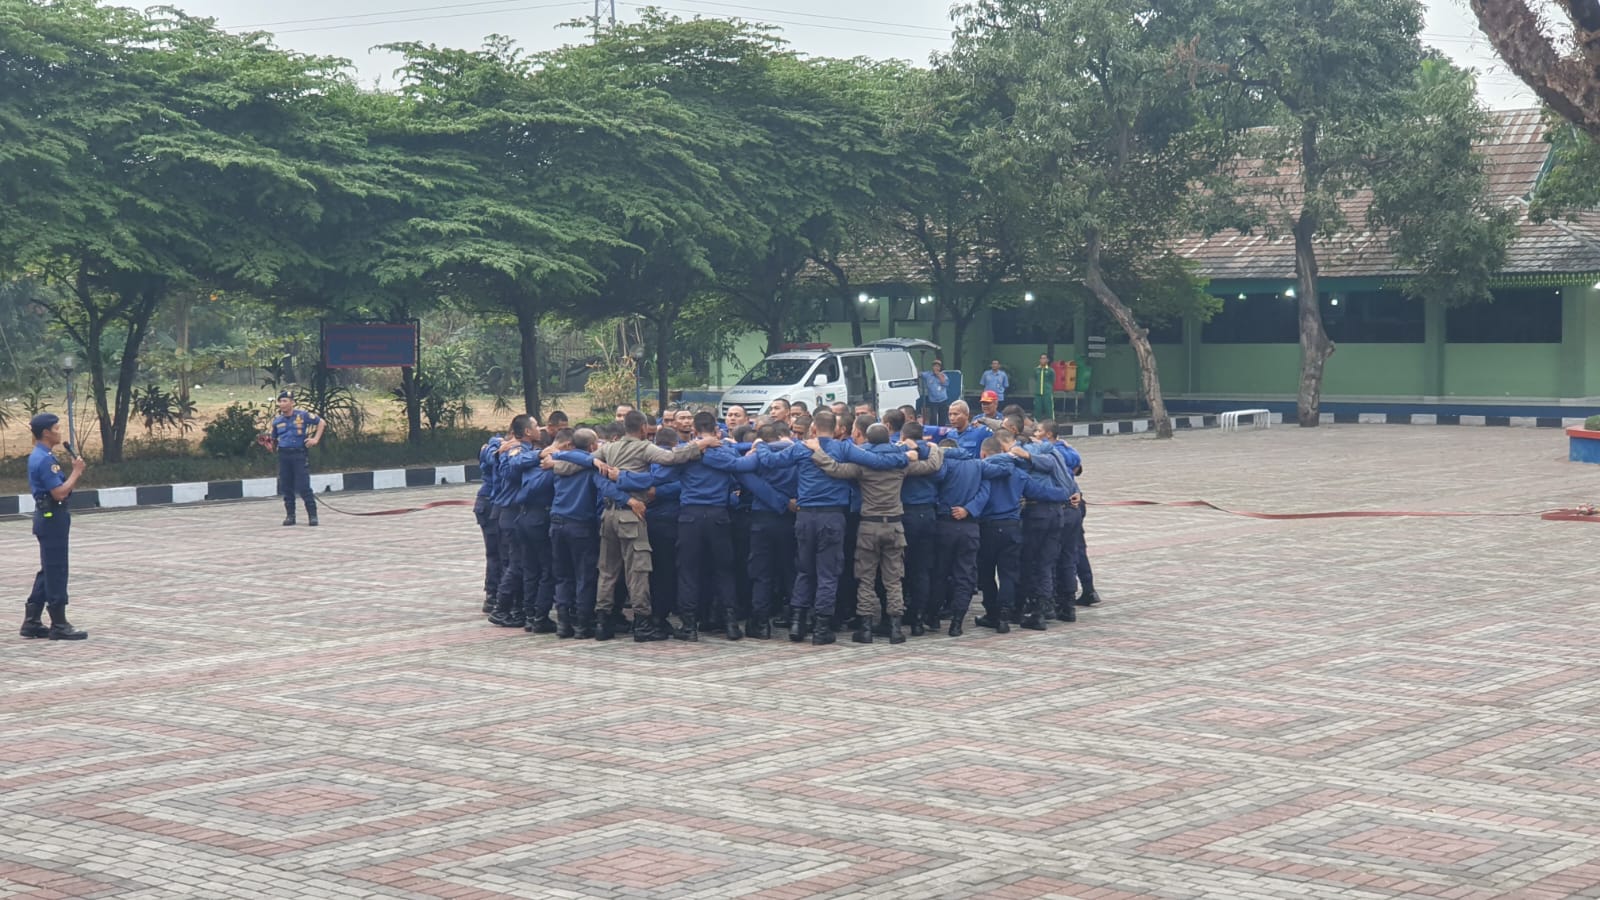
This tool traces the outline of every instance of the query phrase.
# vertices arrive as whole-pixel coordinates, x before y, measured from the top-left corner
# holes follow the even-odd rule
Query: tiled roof
[[[1518,234],[1509,248],[1505,274],[1522,274],[1600,271],[1600,215],[1585,213],[1560,221],[1535,223],[1528,219],[1526,201],[1536,185],[1550,149],[1544,138],[1544,123],[1539,109],[1498,111],[1489,136],[1480,147],[1488,158],[1489,192],[1498,202],[1515,206],[1519,210]],[[1293,239],[1290,234],[1259,229],[1246,233],[1227,231],[1208,236],[1196,235],[1181,240],[1176,248],[1179,254],[1198,263],[1202,274],[1215,280],[1293,279],[1295,273]],[[1317,241],[1319,272],[1324,277],[1386,277],[1411,273],[1398,265],[1389,248],[1386,232],[1365,227],[1371,192],[1363,191],[1339,202],[1348,229]],[[1298,170],[1289,164],[1270,172],[1258,161],[1240,162],[1247,197],[1252,191],[1264,203],[1298,204]]]

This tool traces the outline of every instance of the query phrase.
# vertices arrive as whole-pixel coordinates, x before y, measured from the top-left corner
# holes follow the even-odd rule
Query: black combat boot
[[[975,622],[976,626],[994,629],[996,624],[1002,617],[985,614],[976,618]]]
[[[41,616],[44,610],[44,603],[28,603],[25,607],[25,617],[20,630],[20,636],[24,638],[48,638],[50,629],[41,623]]]
[[[948,636],[953,637],[960,637],[964,634],[962,617],[952,617],[948,627]]]
[[[525,626],[526,632],[537,634],[548,634],[557,632],[557,625],[549,618],[548,612],[527,620]]]
[[[759,615],[748,620],[746,628],[746,635],[751,638],[764,640],[772,638],[772,623],[770,617]]]
[[[676,639],[688,642],[699,642],[699,631],[695,613],[685,613],[680,615],[681,626],[675,635]]]
[[[556,634],[559,639],[570,639],[575,637],[574,618],[574,614],[563,609],[558,609],[557,614],[557,623]]]
[[[927,629],[924,623],[924,615],[918,610],[915,611],[908,608],[905,614],[904,618],[910,620],[909,632],[911,636],[923,636],[927,633]]]
[[[509,600],[497,604],[496,610],[487,618],[492,625],[505,628],[522,628],[526,625],[521,608],[512,604]]]
[[[857,619],[857,626],[852,635],[852,641],[856,643],[869,644],[873,643],[874,630],[872,619],[865,617],[861,617]]]
[[[317,527],[319,523],[318,515],[314,512],[308,513],[308,525],[312,527]]]
[[[806,634],[808,614],[805,609],[791,609],[791,618],[789,628],[789,641],[794,642],[802,642]]]
[[[292,497],[285,499],[286,516],[282,523],[284,527],[296,525],[296,509],[294,499]]]
[[[887,637],[890,633],[890,629],[888,617],[881,615],[876,619],[872,627],[873,634],[877,636]]]
[[[889,620],[889,639],[891,644],[899,644],[906,642],[906,636],[902,630],[902,616],[892,616]]]
[[[1077,621],[1076,602],[1069,600],[1057,605],[1057,619],[1063,622],[1073,622]]]
[[[494,594],[486,592],[486,596],[482,608],[482,613],[486,616],[494,612],[496,604],[496,599]]]
[[[941,616],[939,611],[935,609],[926,612],[925,617],[928,630],[935,633],[941,628]]]
[[[740,627],[736,612],[732,610],[728,610],[725,614],[725,636],[728,641],[736,641],[740,640],[744,637],[744,633]]]
[[[296,519],[293,514],[286,516],[282,523],[283,526],[287,527],[296,525]]]
[[[1092,588],[1088,588],[1075,600],[1075,605],[1079,606],[1090,607],[1094,606],[1100,603],[1101,599],[1096,591]]]
[[[634,620],[632,632],[634,642],[655,642],[669,640],[671,635],[669,630],[663,630],[652,617],[639,617]]]
[[[818,616],[814,627],[811,640],[812,644],[817,646],[834,644],[836,640],[830,617]]]
[[[88,632],[79,630],[72,626],[65,616],[65,604],[50,604],[48,608],[51,621],[47,636],[49,640],[83,640],[89,637]]]
[[[598,641],[607,641],[613,639],[615,635],[615,630],[612,618],[609,614],[598,616],[596,627],[594,631],[594,638]]]
[[[580,612],[576,635],[578,639],[588,640],[596,638],[596,615],[594,611]]]
[[[1042,611],[1025,615],[1021,619],[1020,625],[1023,629],[1039,631],[1047,631],[1046,614]]]

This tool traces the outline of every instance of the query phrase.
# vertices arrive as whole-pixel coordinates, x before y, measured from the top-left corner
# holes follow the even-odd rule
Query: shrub
[[[625,362],[598,366],[592,369],[586,381],[585,389],[591,409],[598,411],[612,410],[619,404],[633,404],[635,400],[636,385],[630,359]]]
[[[248,453],[261,429],[254,409],[243,404],[234,403],[221,412],[215,419],[204,427],[204,436],[200,444],[203,454],[213,457],[242,457]]]
[[[155,383],[149,383],[143,389],[135,388],[133,394],[133,405],[135,413],[141,417],[147,434],[157,430],[164,431],[169,428],[175,427],[187,432],[192,426],[189,420],[194,414],[195,408],[193,401],[184,399],[174,392],[168,392]]]
[[[1600,430],[1600,415],[1589,416],[1585,421],[1584,426],[1585,430]]]

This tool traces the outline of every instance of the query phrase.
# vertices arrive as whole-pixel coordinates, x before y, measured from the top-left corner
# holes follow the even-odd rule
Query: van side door
[[[919,406],[920,385],[915,363],[906,351],[898,349],[874,350],[872,355],[876,377],[875,385],[877,397],[882,405],[874,404],[874,408],[881,411],[904,405]]]

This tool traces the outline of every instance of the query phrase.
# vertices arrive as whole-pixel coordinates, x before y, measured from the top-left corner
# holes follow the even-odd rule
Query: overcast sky
[[[581,33],[558,27],[563,21],[593,15],[595,0],[471,0],[449,3],[439,0],[174,0],[173,4],[195,15],[213,17],[226,29],[257,28],[274,32],[281,46],[306,52],[340,56],[353,61],[364,81],[393,84],[394,56],[369,49],[383,43],[418,40],[459,47],[475,47],[491,32],[509,35],[530,49],[546,49],[581,39]],[[727,0],[663,0],[656,6],[684,17],[736,15],[780,25],[793,47],[808,54],[847,57],[858,55],[925,62],[931,52],[948,47],[951,25],[945,0],[756,0],[752,6]],[[1480,90],[1488,104],[1497,108],[1534,106],[1532,94],[1500,63],[1478,31],[1464,0],[1426,0],[1428,13],[1424,39],[1479,75]],[[634,18],[642,4],[615,0],[618,19]]]

